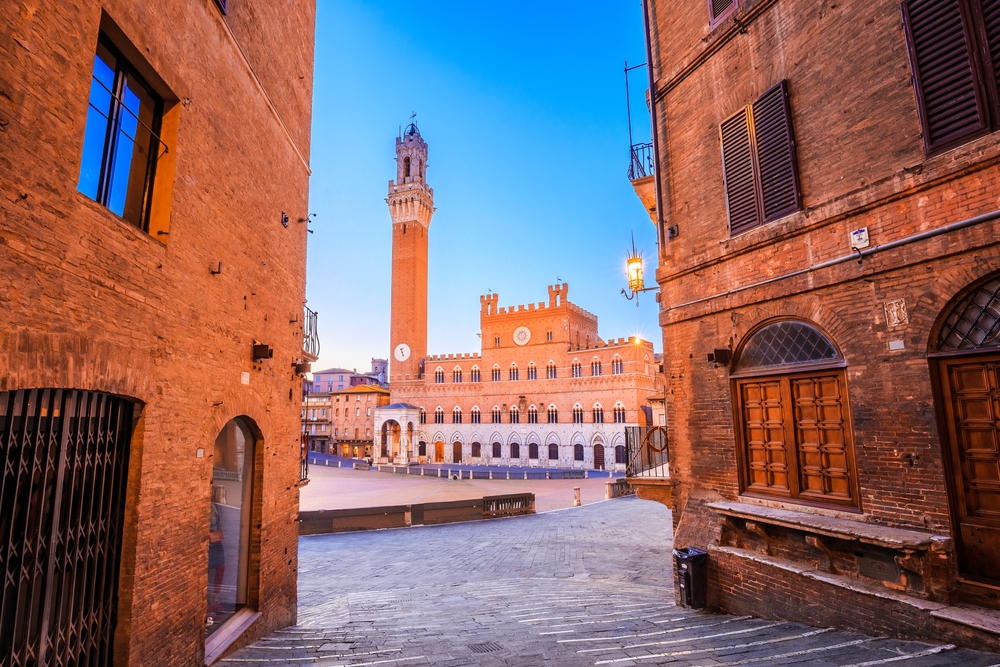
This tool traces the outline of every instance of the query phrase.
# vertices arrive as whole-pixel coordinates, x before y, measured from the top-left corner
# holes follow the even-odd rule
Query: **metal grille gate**
[[[0,563],[3,579],[0,601],[0,667],[95,667],[111,665],[114,628],[117,620],[118,586],[126,482],[135,404],[124,398],[93,392],[52,389],[0,392],[0,453],[3,462],[0,477]]]

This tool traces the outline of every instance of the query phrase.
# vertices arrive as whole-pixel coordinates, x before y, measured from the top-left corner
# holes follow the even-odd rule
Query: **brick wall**
[[[145,404],[133,441],[116,639],[116,665],[201,665],[204,652],[212,442],[227,420],[243,414],[256,424],[262,438],[258,456],[262,485],[255,536],[261,617],[241,642],[295,621],[297,546],[299,384],[291,365],[301,355],[306,233],[296,219],[306,216],[314,6],[310,3],[231,3],[229,19],[223,19],[213,1],[148,3],[105,2],[20,4],[0,16],[0,201],[0,391],[34,387],[70,387],[123,394]],[[168,97],[168,112],[176,123],[169,149],[173,180],[158,191],[157,212],[168,218],[168,234],[154,236],[136,229],[76,190],[92,69],[102,12],[127,52]],[[254,365],[249,356],[254,339],[272,346],[275,357]],[[279,223],[282,210],[293,220],[287,229]],[[221,261],[222,273],[208,272]]]

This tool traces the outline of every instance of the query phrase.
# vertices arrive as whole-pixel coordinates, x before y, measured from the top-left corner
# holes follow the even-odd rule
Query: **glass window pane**
[[[835,361],[841,358],[833,343],[822,333],[815,328],[802,322],[790,321],[779,321],[765,326],[753,334],[746,343],[740,355],[737,370],[795,365],[827,361]]]
[[[103,158],[108,131],[108,126],[112,105],[116,60],[106,49],[99,45],[94,60],[94,66],[90,92],[79,179],[78,190],[92,199],[97,199]]]

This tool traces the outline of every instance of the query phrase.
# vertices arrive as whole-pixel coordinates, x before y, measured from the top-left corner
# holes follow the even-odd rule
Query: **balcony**
[[[646,209],[654,225],[656,224],[656,200],[654,176],[655,170],[653,159],[652,143],[641,143],[630,146],[630,162],[628,170],[628,177],[637,195]]]
[[[627,458],[626,481],[636,489],[636,494],[639,498],[660,502],[670,507],[672,502],[672,483],[669,470],[669,452],[666,428],[662,426],[652,427],[626,427],[626,444]]]
[[[318,313],[304,306],[303,346],[302,351],[302,356],[310,363],[318,360],[320,349],[320,343],[318,335]]]

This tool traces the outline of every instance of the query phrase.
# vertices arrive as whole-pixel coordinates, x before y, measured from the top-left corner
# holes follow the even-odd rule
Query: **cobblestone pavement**
[[[503,667],[555,665],[643,665],[708,666],[769,665],[933,667],[937,666],[1000,667],[1000,655],[926,644],[877,638],[790,623],[687,611],[673,603],[669,512],[661,505],[630,497],[573,509],[492,521],[359,533],[302,537],[300,541],[299,625],[280,631],[222,661],[227,667],[304,665],[408,667],[412,665]]]

